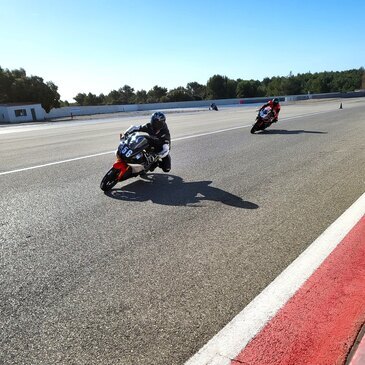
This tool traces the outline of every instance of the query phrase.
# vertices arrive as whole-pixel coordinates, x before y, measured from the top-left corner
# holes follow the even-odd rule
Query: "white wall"
[[[3,106],[0,106],[0,122],[9,122],[9,119],[7,107]]]
[[[44,120],[44,118],[50,119],[84,115],[102,114],[124,112],[163,110],[181,108],[208,108],[214,101],[218,106],[229,105],[233,105],[259,103],[263,103],[269,100],[272,97],[249,98],[210,100],[194,101],[178,102],[162,103],[146,104],[124,105],[79,106],[72,106],[52,109],[49,113],[45,113],[40,104],[27,105],[23,106],[7,106],[4,113],[4,106],[0,106],[0,122],[3,122],[2,115],[4,114],[5,118],[5,122],[9,122],[13,123],[27,121],[32,121],[31,108],[35,108],[36,112],[37,120]],[[310,98],[316,99],[320,98],[337,97],[356,97],[365,96],[365,92],[356,92],[351,93],[312,94],[288,96],[283,96],[279,97],[280,101],[304,100]],[[14,109],[27,109],[27,117],[15,117]]]
[[[201,108],[204,107],[208,108],[213,101],[218,105],[226,105],[243,104],[270,100],[266,97],[266,98],[228,99],[193,101],[179,102],[159,103],[145,104],[123,105],[112,105],[90,106],[72,106],[52,109],[49,113],[46,114],[46,117],[52,119],[52,118],[71,117],[71,112],[73,116],[80,115],[104,114],[111,113],[156,110],[161,110],[181,108],[192,108],[197,107]]]
[[[52,118],[69,117],[79,115],[88,115],[108,113],[127,112],[134,111],[138,111],[138,105],[101,105],[99,106],[73,106],[58,108],[53,108],[50,112],[46,114],[46,117],[52,119]]]

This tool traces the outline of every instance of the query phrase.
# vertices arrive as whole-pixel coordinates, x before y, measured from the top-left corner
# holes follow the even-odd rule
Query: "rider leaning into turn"
[[[147,133],[154,138],[154,144],[156,151],[159,156],[161,160],[158,165],[164,172],[169,172],[171,168],[171,158],[169,153],[170,151],[171,139],[169,130],[166,123],[166,118],[163,112],[156,112],[152,114],[150,122],[143,125],[137,126],[132,126],[128,128],[125,132],[125,134],[138,131]],[[151,165],[150,171],[154,171],[157,166],[157,163],[155,166]]]
[[[273,98],[275,99],[270,100],[259,109],[260,111],[264,109],[265,107],[270,106],[271,109],[273,113],[274,117],[272,121],[274,123],[278,121],[278,117],[281,107],[278,98]]]

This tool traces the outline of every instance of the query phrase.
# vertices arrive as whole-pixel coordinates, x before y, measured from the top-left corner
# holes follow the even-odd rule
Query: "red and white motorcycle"
[[[127,135],[122,135],[116,154],[116,160],[111,169],[105,175],[101,182],[100,187],[103,191],[108,191],[114,187],[119,182],[148,172],[152,165],[157,163],[160,159],[158,155],[154,152],[153,141],[154,137],[139,132],[135,132]]]
[[[250,132],[253,134],[257,131],[266,129],[267,128],[273,123],[275,116],[270,106],[268,106],[263,109],[259,111],[257,117],[256,116],[256,121],[252,128]]]

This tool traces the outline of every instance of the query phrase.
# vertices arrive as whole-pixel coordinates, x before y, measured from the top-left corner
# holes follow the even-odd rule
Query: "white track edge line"
[[[187,365],[229,365],[233,360],[275,315],[315,271],[344,238],[355,225],[365,215],[365,193],[364,193],[333,223],[269,285],[203,347],[184,364]]]

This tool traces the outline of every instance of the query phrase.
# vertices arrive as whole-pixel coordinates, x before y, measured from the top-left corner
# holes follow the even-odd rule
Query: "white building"
[[[15,123],[33,121],[41,121],[45,119],[46,114],[44,110],[40,104],[28,103],[9,103],[7,104],[0,104],[0,123]]]

